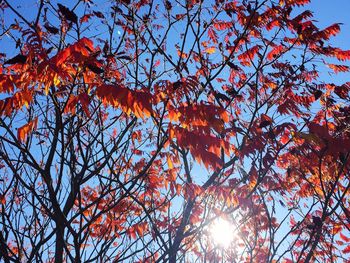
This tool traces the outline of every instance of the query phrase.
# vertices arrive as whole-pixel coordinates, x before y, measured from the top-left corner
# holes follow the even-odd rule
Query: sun
[[[236,232],[233,224],[229,221],[221,217],[219,217],[212,222],[209,227],[210,238],[211,238],[213,243],[217,246],[224,248],[228,248],[232,243],[234,240],[236,236]]]

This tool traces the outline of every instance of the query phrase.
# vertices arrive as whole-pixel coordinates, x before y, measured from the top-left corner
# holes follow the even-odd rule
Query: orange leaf
[[[17,137],[19,141],[24,142],[27,138],[29,134],[30,133],[34,130],[35,130],[37,126],[38,119],[36,116],[36,118],[23,126],[19,128],[18,129],[17,133]]]
[[[350,69],[348,66],[344,65],[330,64],[328,64],[326,65],[336,73],[343,72],[348,72]]]
[[[209,47],[205,49],[205,52],[209,54],[212,54],[216,52],[216,48],[214,47]]]
[[[1,204],[5,205],[6,203],[6,199],[5,195],[1,194],[0,195],[0,204]]]
[[[273,60],[274,59],[282,53],[283,53],[285,48],[281,45],[277,45],[279,46],[275,46],[267,55],[267,59],[269,60]]]
[[[169,169],[172,169],[173,168],[173,164],[169,156],[167,156],[167,162]]]
[[[72,95],[69,98],[65,108],[64,107],[64,112],[65,114],[70,113],[72,113],[74,115],[76,112],[76,106],[78,102],[78,98],[76,96]]]

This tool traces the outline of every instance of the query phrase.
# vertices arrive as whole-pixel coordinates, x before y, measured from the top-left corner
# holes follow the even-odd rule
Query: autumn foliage
[[[340,23],[320,29],[308,7],[309,0],[156,1],[150,0],[128,1],[25,1],[19,6],[4,0],[0,2],[1,15],[0,100],[0,262],[13,262],[349,262],[350,254],[350,84],[344,77],[349,70],[350,51],[332,45],[332,38],[340,32]],[[224,248],[217,245],[210,235],[210,226],[218,218],[224,218],[234,226],[235,242]],[[326,81],[325,74],[331,74],[333,83]]]

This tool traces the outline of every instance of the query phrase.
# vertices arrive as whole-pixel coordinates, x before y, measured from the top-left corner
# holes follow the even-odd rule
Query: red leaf
[[[283,3],[283,1],[286,5],[291,6],[302,6],[306,4],[310,3],[310,0],[280,0],[280,3]]]
[[[216,22],[213,24],[216,29],[218,30],[222,30],[231,29],[233,25],[232,22],[229,22],[220,21]]]
[[[148,92],[144,91],[132,91],[121,85],[109,85],[105,84],[100,86],[96,88],[96,95],[103,100],[104,103],[112,105],[114,107],[120,107],[125,113],[130,114],[132,111],[136,117],[141,117],[141,118],[150,116],[152,112],[151,100],[151,96]]]
[[[130,227],[126,232],[131,239],[136,239],[137,238],[135,228],[134,227]]]
[[[337,35],[340,31],[340,24],[338,23],[336,23],[316,33],[311,37],[314,37],[317,41],[318,39],[329,40],[331,36],[333,36]]]
[[[347,50],[335,49],[335,52],[333,53],[337,59],[339,59],[341,61],[350,60],[350,50]]]
[[[64,49],[51,59],[54,64],[58,67],[62,67],[61,66],[68,61],[72,63],[79,63],[83,62],[89,58],[89,57],[94,50],[94,46],[92,41],[87,38],[83,38],[78,41]]]
[[[331,139],[331,137],[327,128],[328,127],[322,126],[313,122],[308,125],[308,126],[311,133],[315,134],[322,139],[329,140]]]
[[[350,252],[350,245],[349,245],[343,250],[341,251],[345,254],[349,254]]]
[[[343,234],[341,233],[343,232],[338,233],[340,234],[340,238],[344,241],[346,242],[350,242],[350,238],[346,236]]]
[[[221,150],[224,150],[225,154],[229,155],[231,147],[229,143],[210,134],[203,134],[202,132],[194,131],[189,131],[186,129],[179,127],[172,127],[169,131],[171,139],[176,135],[177,142],[180,146],[185,147],[189,149],[192,155],[198,162],[202,162],[206,167],[217,168],[221,168],[223,163],[221,159]]]
[[[334,91],[340,98],[345,99],[348,97],[348,94],[350,90],[350,86],[346,83],[347,84],[344,84],[340,86],[336,86],[334,90]]]
[[[256,45],[247,50],[243,53],[238,56],[238,60],[239,59],[241,64],[247,66],[251,65],[251,61],[254,60],[255,55],[258,53],[261,47],[260,45]]]
[[[157,60],[154,65],[154,67],[158,67],[160,64],[161,63],[160,60]]]
[[[281,23],[279,20],[275,20],[271,21],[266,25],[266,29],[269,31],[273,29],[275,27],[279,27]]]
[[[268,126],[272,123],[272,119],[268,116],[266,114],[262,114],[261,117],[261,121],[259,127],[260,128],[262,128]]]
[[[290,226],[293,227],[297,224],[297,223],[294,218],[294,216],[291,216],[290,219]]]
[[[88,20],[94,15],[90,14],[85,14],[87,15],[82,16],[79,21],[81,22],[79,23],[83,23],[88,22]]]
[[[0,92],[13,92],[14,90],[14,85],[10,78],[13,76],[9,76],[4,74],[0,74]]]
[[[215,31],[211,26],[208,30],[208,36],[213,42],[213,43],[217,44],[218,42],[218,37]]]

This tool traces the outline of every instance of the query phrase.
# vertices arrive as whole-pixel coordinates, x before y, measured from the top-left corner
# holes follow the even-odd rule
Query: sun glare
[[[233,224],[229,222],[229,221],[225,219],[220,217],[220,218],[215,219],[212,223],[209,228],[211,238],[215,245],[225,248],[228,248],[233,241],[235,237],[235,230]]]

